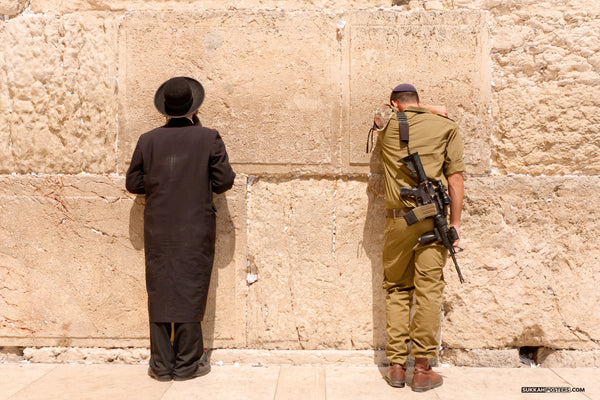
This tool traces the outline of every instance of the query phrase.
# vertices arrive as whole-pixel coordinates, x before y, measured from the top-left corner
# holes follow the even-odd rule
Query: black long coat
[[[144,212],[144,230],[146,278],[150,322],[200,322],[204,315],[214,257],[216,228],[215,219],[216,209],[212,200],[212,193],[222,193],[232,187],[235,175],[229,163],[225,146],[218,131],[194,125],[188,118],[175,118],[166,125],[141,135],[136,146],[126,177],[126,189],[134,194],[146,194],[146,204]]]

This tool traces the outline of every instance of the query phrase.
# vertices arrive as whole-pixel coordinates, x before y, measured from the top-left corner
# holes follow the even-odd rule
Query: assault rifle
[[[412,188],[402,187],[400,191],[400,195],[414,197],[419,206],[404,216],[409,226],[427,217],[433,217],[434,223],[434,231],[421,236],[417,241],[421,244],[428,244],[437,241],[441,242],[448,250],[452,258],[461,283],[465,283],[455,256],[456,252],[453,245],[454,241],[458,240],[459,237],[455,227],[448,227],[446,209],[451,204],[451,200],[446,192],[446,188],[442,182],[438,180],[435,185],[428,179],[426,175],[418,153],[414,152],[398,161],[408,168],[418,184],[417,188]]]

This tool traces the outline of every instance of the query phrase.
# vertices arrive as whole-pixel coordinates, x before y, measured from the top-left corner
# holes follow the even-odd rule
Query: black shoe
[[[192,379],[206,375],[210,372],[211,368],[210,363],[206,362],[198,362],[198,365],[196,370],[192,375],[186,376],[181,376],[175,375],[173,376],[173,380],[178,381],[183,381]]]
[[[172,376],[170,374],[162,375],[157,374],[150,366],[148,369],[148,375],[152,378],[158,381],[163,382],[167,382],[172,380]]]
[[[193,374],[184,376],[179,376],[175,373],[172,380],[179,381],[183,381],[192,379],[206,375],[210,372],[211,368],[210,359],[210,350],[205,352],[197,364],[197,368]]]

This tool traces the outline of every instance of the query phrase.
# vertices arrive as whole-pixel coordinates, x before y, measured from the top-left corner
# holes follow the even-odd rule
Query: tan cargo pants
[[[391,362],[404,364],[409,354],[408,345],[412,341],[410,353],[413,357],[424,358],[434,358],[439,345],[436,336],[440,323],[442,294],[445,284],[443,276],[443,268],[446,264],[448,252],[439,242],[423,246],[416,241],[422,234],[433,231],[433,219],[427,219],[408,226],[403,217],[386,219],[383,256],[384,279],[383,288],[387,291],[386,302],[386,312],[388,340],[386,355]],[[415,311],[411,321],[410,316],[414,293]]]

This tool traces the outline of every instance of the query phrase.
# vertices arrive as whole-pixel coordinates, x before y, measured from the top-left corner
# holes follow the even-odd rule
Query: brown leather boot
[[[429,364],[429,359],[425,358],[415,358],[415,368],[413,376],[412,385],[412,390],[416,392],[422,392],[441,386],[443,383],[443,378],[432,370]]]
[[[401,388],[405,386],[405,379],[406,369],[405,365],[392,363],[387,370],[386,380],[392,387]]]

